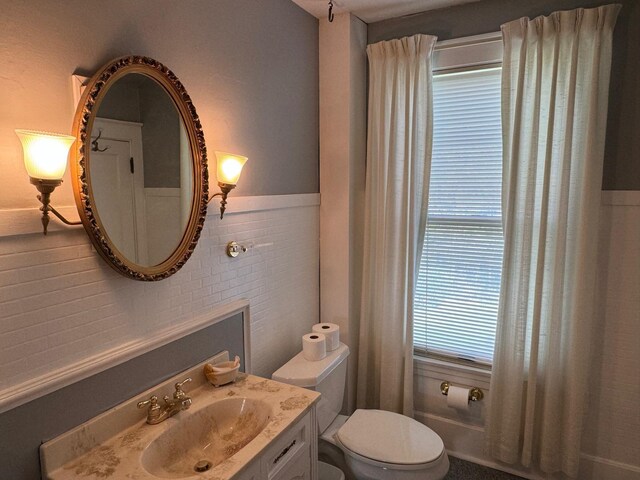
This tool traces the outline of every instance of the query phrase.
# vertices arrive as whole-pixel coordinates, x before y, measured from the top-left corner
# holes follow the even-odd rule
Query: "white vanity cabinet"
[[[248,465],[247,468],[239,473],[238,478],[242,480],[261,480],[261,467],[260,462],[255,461]]]
[[[311,480],[311,467],[308,453],[298,452],[300,453],[289,459],[289,460],[273,477],[269,477],[270,479],[279,480]]]
[[[313,406],[303,417],[291,426],[266,448],[264,452],[254,459],[248,467],[238,475],[238,480],[317,480],[317,422],[315,416],[315,406]]]

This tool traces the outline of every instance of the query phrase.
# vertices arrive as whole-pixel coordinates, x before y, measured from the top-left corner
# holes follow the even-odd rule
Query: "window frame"
[[[485,34],[440,41],[434,46],[433,75],[438,75],[472,70],[502,67],[503,53],[502,32],[492,32]],[[416,358],[423,361],[433,360],[447,364],[466,366],[484,371],[491,372],[492,364],[474,360],[455,357],[437,353],[429,352],[424,348],[414,346],[413,352]]]

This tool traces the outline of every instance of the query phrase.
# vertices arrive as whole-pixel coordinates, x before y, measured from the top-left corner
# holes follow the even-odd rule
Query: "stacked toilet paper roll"
[[[303,355],[306,360],[311,361],[317,361],[323,359],[326,355],[326,337],[322,334],[314,333],[310,333],[302,336],[303,350]]]
[[[337,324],[329,323],[316,323],[312,328],[312,332],[324,335],[326,338],[326,348],[327,352],[335,350],[339,347],[340,341],[339,327]]]
[[[317,323],[312,328],[312,333],[307,334],[302,337],[303,351],[304,358],[309,361],[316,361],[321,360],[326,356],[328,352],[335,350],[339,347],[340,342],[339,331],[339,326],[332,323]]]

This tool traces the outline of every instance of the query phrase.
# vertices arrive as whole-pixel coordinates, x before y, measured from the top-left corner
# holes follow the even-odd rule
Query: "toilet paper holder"
[[[478,387],[474,387],[469,390],[469,400],[474,402],[482,400],[484,398],[484,394],[482,390]],[[447,396],[449,391],[450,383],[447,381],[443,381],[440,385],[441,394]]]

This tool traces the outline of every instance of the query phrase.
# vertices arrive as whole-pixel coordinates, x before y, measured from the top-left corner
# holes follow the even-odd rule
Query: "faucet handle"
[[[147,400],[138,402],[137,407],[138,408],[143,408],[148,405],[149,405],[151,409],[157,406],[158,397],[154,395]]]
[[[138,402],[137,407],[139,409],[149,406],[148,413],[148,418],[150,418],[157,414],[160,409],[158,402],[158,397],[154,395],[147,400]]]
[[[186,395],[182,388],[184,384],[192,381],[192,377],[187,378],[181,382],[176,383],[175,386],[174,398],[178,399],[183,397]]]
[[[154,395],[147,400],[138,402],[137,406],[139,409],[143,408],[148,405],[149,407],[147,411],[147,423],[150,424],[158,423],[161,413],[161,408],[158,404],[158,397]]]

